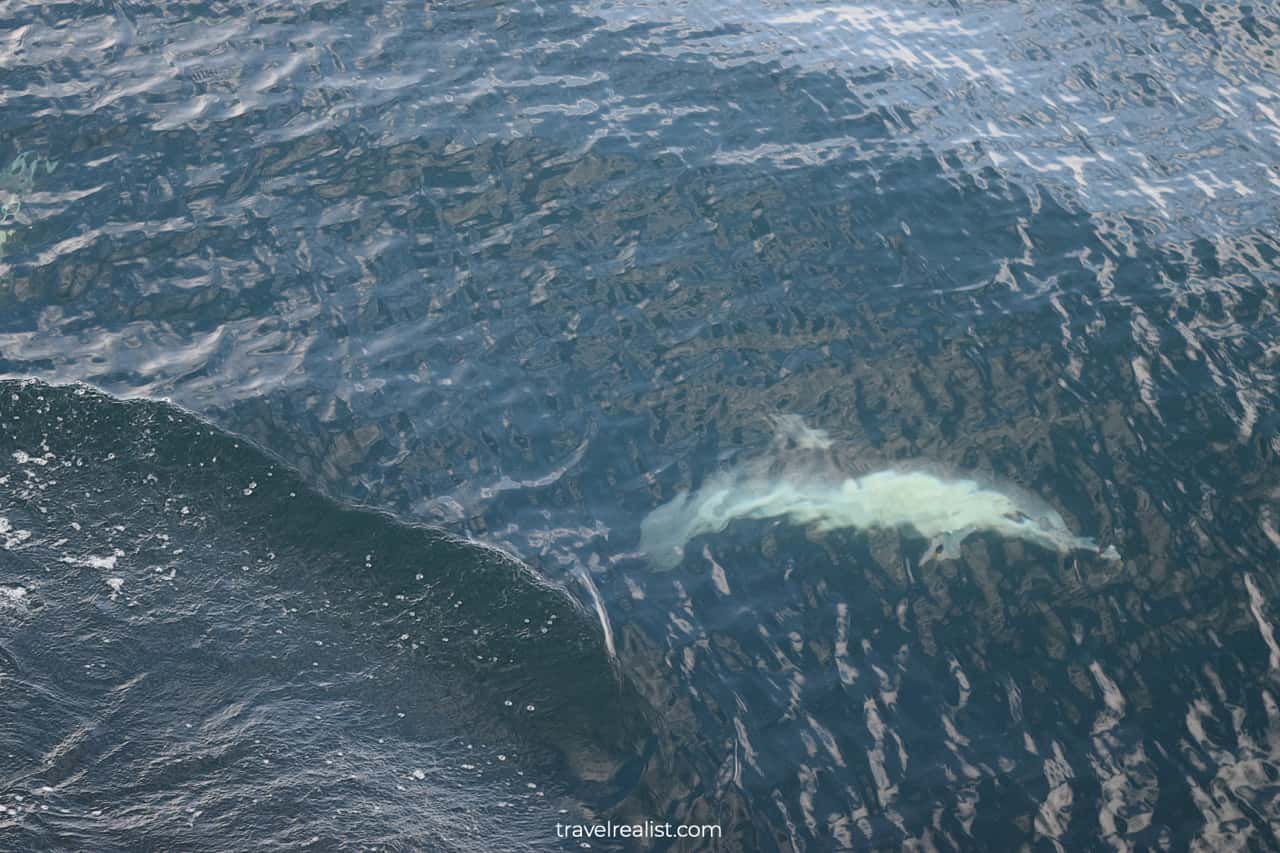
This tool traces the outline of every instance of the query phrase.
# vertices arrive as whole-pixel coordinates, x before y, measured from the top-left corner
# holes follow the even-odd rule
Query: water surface
[[[1276,7],[1132,1],[1065,3],[445,3],[3,3],[0,101],[0,713],[1,833],[15,849],[264,848],[563,849],[554,821],[645,818],[722,825],[721,849],[1267,849],[1277,846],[1277,578],[1277,194],[1280,190],[1280,34]],[[1074,533],[1116,546],[1122,562],[1065,556],[990,533],[968,537],[958,559],[920,566],[925,541],[895,530],[814,532],[776,519],[743,519],[693,540],[675,570],[657,573],[639,550],[642,518],[764,449],[777,414],[827,429],[852,467],[920,460],[1014,486],[1052,506]]]

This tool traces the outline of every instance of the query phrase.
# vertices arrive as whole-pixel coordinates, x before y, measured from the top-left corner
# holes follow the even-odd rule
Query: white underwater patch
[[[1118,560],[1114,547],[1101,551],[1094,539],[1074,535],[1056,509],[1012,486],[1001,487],[966,476],[949,476],[927,468],[891,467],[854,477],[842,473],[832,453],[832,442],[825,432],[809,428],[796,416],[775,418],[776,435],[770,452],[714,475],[693,493],[683,492],[648,515],[641,525],[641,549],[657,569],[672,569],[681,562],[687,543],[698,535],[721,532],[735,520],[780,518],[824,532],[840,529],[910,529],[932,542],[922,563],[935,558],[957,559],[961,542],[974,532],[987,531],[1033,543],[1065,555],[1080,549]]]

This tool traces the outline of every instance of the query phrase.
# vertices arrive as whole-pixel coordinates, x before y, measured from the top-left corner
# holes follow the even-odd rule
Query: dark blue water
[[[818,3],[118,3],[0,3],[0,849],[22,850],[561,850],[557,821],[651,820],[720,825],[721,839],[593,849],[842,850],[1263,850],[1280,848],[1279,576],[1280,7],[1155,2],[822,4]],[[742,519],[693,540],[676,570],[658,573],[639,547],[641,519],[674,496],[765,450],[776,414],[828,431],[848,470],[874,470],[909,459],[990,478],[1044,499],[1076,532],[1117,548],[1121,561],[1067,555],[981,531],[965,540],[960,558],[921,564],[928,544],[909,530],[814,530],[780,519]]]

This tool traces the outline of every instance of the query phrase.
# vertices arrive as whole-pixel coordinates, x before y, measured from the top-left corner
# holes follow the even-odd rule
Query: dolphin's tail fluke
[[[671,570],[679,565],[684,555],[684,546],[690,537],[690,523],[687,510],[690,495],[683,490],[669,502],[653,510],[642,522],[640,548],[648,557],[652,566],[661,571]]]

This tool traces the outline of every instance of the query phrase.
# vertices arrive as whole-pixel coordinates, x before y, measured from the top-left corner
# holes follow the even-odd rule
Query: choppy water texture
[[[0,847],[16,849],[564,849],[555,821],[618,818],[721,824],[723,850],[1280,848],[1280,583],[1277,270],[1280,265],[1280,7],[1158,2],[812,4],[808,3],[118,3],[0,3]],[[746,514],[691,536],[678,567],[658,573],[641,550],[641,519],[766,452],[772,415],[824,429],[850,478],[917,460],[1037,496],[1075,533],[1115,547],[1122,560],[1059,553],[988,531],[967,536],[956,559],[923,560],[928,543],[908,529],[805,526]]]

